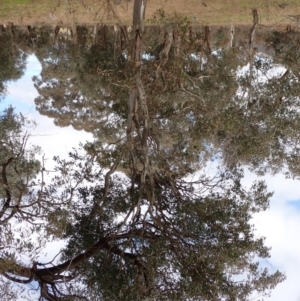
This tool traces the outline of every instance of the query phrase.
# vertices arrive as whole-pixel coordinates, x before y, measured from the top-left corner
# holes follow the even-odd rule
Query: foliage
[[[41,206],[42,202],[40,193],[37,194],[36,187],[40,187],[44,184],[39,182],[36,177],[41,167],[40,162],[35,157],[40,151],[39,147],[27,147],[28,133],[25,129],[30,129],[34,124],[21,115],[17,115],[11,107],[10,107],[0,114],[0,164],[1,168],[0,187],[0,260],[0,266],[1,274],[5,276],[12,271],[17,269],[15,265],[22,256],[32,256],[40,246],[40,238],[33,242],[32,231],[40,229],[39,220],[42,210]],[[1,299],[6,300],[6,294],[13,296],[14,292],[9,292],[8,289],[11,285],[5,280],[0,283],[6,289],[2,292]]]
[[[262,182],[255,183],[249,191],[241,187],[242,172],[222,171],[213,177],[201,176],[199,181],[193,185],[180,179],[170,179],[166,176],[156,175],[155,201],[153,205],[147,196],[147,187],[139,186],[133,189],[127,178],[112,177],[108,194],[105,198],[105,184],[96,170],[87,176],[92,183],[98,182],[96,187],[86,185],[78,189],[78,199],[72,210],[74,218],[65,228],[64,236],[68,239],[68,245],[63,257],[64,260],[71,259],[79,252],[89,249],[93,243],[101,238],[106,238],[109,242],[92,258],[78,265],[73,272],[86,284],[89,294],[97,292],[100,300],[142,300],[159,298],[159,300],[181,300],[185,299],[198,300],[213,300],[223,298],[227,300],[245,300],[256,290],[262,293],[285,278],[278,272],[269,276],[267,271],[261,270],[252,259],[257,256],[263,258],[269,257],[269,249],[263,246],[264,240],[254,238],[253,228],[249,223],[253,213],[267,209],[270,195]],[[77,158],[71,165],[80,160],[78,154],[72,154],[72,158]],[[243,281],[236,281],[238,275],[243,275]],[[142,196],[139,209],[139,193],[142,189]],[[263,278],[265,285],[259,287]]]
[[[2,196],[0,225],[4,228],[16,218],[33,223],[32,232],[40,231],[42,238],[64,239],[67,245],[51,263],[45,263],[36,261],[38,249],[22,244],[16,253],[4,245],[0,258],[2,278],[20,284],[38,283],[41,300],[208,300],[249,300],[257,293],[262,296],[268,296],[271,290],[286,277],[279,271],[273,273],[260,267],[259,260],[270,257],[269,248],[264,245],[264,238],[256,236],[251,220],[253,214],[268,209],[271,195],[264,182],[254,182],[250,188],[242,187],[243,166],[247,165],[260,172],[277,171],[286,166],[296,176],[298,171],[291,168],[291,149],[298,161],[297,149],[290,148],[298,138],[298,99],[290,80],[280,77],[285,88],[277,87],[275,79],[254,82],[253,78],[256,70],[267,72],[272,64],[256,59],[252,49],[243,55],[235,48],[214,50],[209,27],[191,29],[187,19],[182,19],[178,24],[168,20],[161,36],[148,38],[152,32],[143,31],[141,25],[130,38],[124,27],[116,27],[114,34],[102,26],[91,41],[88,28],[76,28],[77,39],[57,39],[54,47],[41,43],[38,47],[38,55],[43,67],[42,75],[33,79],[40,95],[35,101],[40,112],[55,119],[56,124],[63,126],[71,124],[76,128],[93,132],[95,140],[71,151],[67,160],[55,156],[56,168],[50,183],[32,182],[40,168],[32,151],[25,148],[27,135],[21,131],[25,121],[8,109],[1,120],[8,130],[3,132]],[[18,257],[25,249],[32,254],[29,265]],[[249,72],[239,76],[238,69],[245,61],[249,62]],[[213,160],[214,170],[208,170],[209,159]],[[36,223],[39,219],[42,224],[39,228]],[[14,241],[14,231],[9,234]]]
[[[4,32],[0,32],[0,99],[3,97],[6,91],[6,83],[10,81],[19,79],[23,75],[26,64],[26,59],[27,55],[19,49],[14,43],[12,34],[7,30]]]

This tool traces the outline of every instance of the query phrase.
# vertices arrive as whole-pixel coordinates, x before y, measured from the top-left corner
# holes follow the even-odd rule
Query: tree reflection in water
[[[287,33],[261,27],[257,24],[257,13],[253,11],[253,26],[227,27],[192,26],[186,18],[167,19],[160,11],[152,21],[161,24],[143,28],[143,20],[135,20],[131,31],[124,26],[78,26],[74,28],[15,28],[7,49],[19,49],[8,52],[4,46],[0,51],[2,57],[10,53],[9,64],[3,67],[3,84],[21,74],[25,64],[25,53],[34,52],[42,66],[41,75],[33,79],[39,95],[35,100],[38,112],[54,119],[56,125],[67,126],[93,133],[94,141],[83,145],[69,154],[69,161],[56,157],[57,172],[50,185],[36,181],[35,176],[39,172],[43,175],[46,171],[34,159],[34,150],[26,150],[27,135],[22,136],[21,128],[25,123],[10,110],[3,113],[0,120],[4,129],[1,139],[1,203],[0,214],[1,256],[0,263],[3,287],[6,282],[24,284],[39,282],[40,296],[45,300],[247,300],[255,294],[265,295],[285,278],[280,272],[272,273],[260,267],[256,258],[268,258],[269,252],[262,238],[255,237],[250,220],[254,213],[268,209],[270,195],[264,182],[255,182],[249,190],[241,184],[245,166],[259,174],[283,172],[292,177],[299,177],[299,93],[298,46],[299,33],[292,31]],[[33,231],[40,231],[45,239],[50,236],[67,240],[67,246],[52,264],[36,262],[36,247],[27,245],[8,230],[17,221],[30,222]],[[211,159],[219,167],[214,175],[206,174],[205,168]],[[286,71],[276,76],[268,75],[269,70],[282,64]],[[25,264],[18,258],[23,251],[32,254],[31,264]],[[239,68],[246,65],[246,72],[237,76]],[[9,246],[17,241],[19,247],[15,249]]]

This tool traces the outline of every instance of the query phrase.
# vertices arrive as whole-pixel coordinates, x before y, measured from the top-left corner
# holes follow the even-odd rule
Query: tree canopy
[[[15,44],[13,35],[12,30],[11,25],[5,29],[1,26],[0,31],[0,99],[3,98],[6,92],[6,83],[10,81],[19,79],[23,75],[26,64],[26,59],[27,55],[19,49],[17,45]]]
[[[106,174],[96,155],[92,155],[84,149],[72,151],[69,161],[56,157],[57,174],[50,185],[33,180],[38,172],[44,173],[30,151],[25,151],[26,136],[9,135],[19,132],[23,121],[9,108],[0,120],[7,128],[1,140],[6,153],[3,157],[2,167],[1,264],[1,273],[4,279],[24,285],[37,282],[43,300],[146,300],[246,300],[253,292],[265,294],[285,277],[279,272],[271,274],[252,260],[256,257],[265,258],[269,257],[269,249],[264,246],[264,239],[255,237],[253,227],[250,222],[252,214],[268,208],[270,195],[263,182],[256,182],[249,190],[241,187],[242,170],[221,169],[210,176],[203,171],[194,181],[184,179],[182,174],[176,171],[174,164],[155,170],[145,162],[145,153],[140,145],[140,157],[133,153],[130,140],[123,146],[126,157],[122,154],[115,160],[122,161],[129,155],[132,174],[111,174],[118,168],[115,163]],[[30,223],[31,230],[44,235],[67,240],[67,247],[63,249],[58,261],[48,264],[34,260],[37,251],[34,242],[29,243],[27,237],[13,232],[18,221]],[[20,260],[20,255],[30,253],[31,263],[25,263]],[[144,162],[140,172],[132,159]],[[17,243],[15,251],[10,245]]]

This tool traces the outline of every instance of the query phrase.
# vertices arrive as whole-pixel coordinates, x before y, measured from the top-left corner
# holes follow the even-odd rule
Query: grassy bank
[[[172,14],[176,13],[188,16],[193,22],[210,25],[215,24],[250,24],[252,20],[251,11],[255,7],[259,13],[260,23],[267,25],[297,25],[292,19],[296,20],[300,13],[300,9],[299,0],[191,0],[148,0],[147,13],[146,18],[149,19],[157,9],[162,9],[168,14]],[[123,0],[121,4],[117,6],[106,0],[56,0],[52,1],[46,0],[0,0],[0,23],[11,22],[15,24],[51,23],[54,24],[61,22],[66,24],[75,23],[95,23],[102,22],[114,24],[115,22],[121,23],[130,24],[134,0],[127,1]],[[287,16],[294,16],[288,19]]]

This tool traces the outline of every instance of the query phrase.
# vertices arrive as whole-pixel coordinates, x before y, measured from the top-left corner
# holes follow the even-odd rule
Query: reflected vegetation
[[[26,60],[27,56],[26,52],[22,51],[15,42],[14,37],[12,33],[12,24],[9,24],[7,30],[4,29],[4,27],[0,28],[0,99],[4,97],[6,90],[6,84],[7,82],[19,79],[24,73],[26,65]]]
[[[82,145],[71,153],[68,161],[56,157],[57,173],[50,185],[41,182],[35,190],[27,189],[12,192],[16,177],[25,178],[18,171],[19,166],[30,159],[23,154],[24,144],[17,152],[9,142],[14,128],[4,120],[14,119],[12,111],[6,112],[0,120],[8,130],[0,137],[3,150],[1,189],[0,225],[6,225],[12,217],[28,222],[38,218],[47,221],[38,230],[56,239],[67,239],[67,246],[53,264],[38,263],[34,258],[30,265],[19,262],[13,249],[0,244],[0,272],[7,281],[22,284],[39,283],[40,296],[46,300],[249,300],[254,294],[265,295],[285,278],[282,273],[265,270],[256,263],[257,258],[268,258],[269,252],[262,239],[255,237],[250,220],[254,213],[267,209],[271,195],[263,182],[255,182],[250,189],[241,186],[245,166],[259,174],[284,172],[288,176],[299,178],[300,156],[299,152],[300,94],[299,78],[300,34],[289,27],[283,30],[259,25],[257,11],[252,10],[253,24],[246,26],[207,26],[193,25],[189,19],[180,17],[168,18],[161,10],[153,17],[151,26],[143,26],[143,20],[134,18],[133,27],[104,25],[63,27],[38,26],[17,27],[12,25],[3,27],[0,36],[0,93],[5,93],[5,83],[18,79],[23,74],[28,54],[34,53],[43,67],[41,74],[32,78],[39,95],[34,101],[39,112],[53,119],[55,124],[62,127],[71,125],[76,129],[93,133],[94,141]],[[8,245],[14,238],[0,232]],[[206,167],[210,164],[217,166],[213,172]],[[10,167],[15,169],[13,176],[8,172]]]

